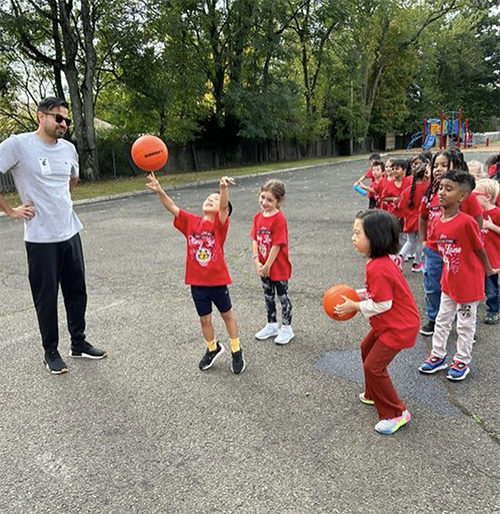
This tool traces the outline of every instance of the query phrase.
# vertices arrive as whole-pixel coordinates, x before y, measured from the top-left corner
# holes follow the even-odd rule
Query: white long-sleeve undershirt
[[[366,289],[361,289],[356,291],[360,297],[361,300],[359,304],[360,310],[363,315],[368,318],[375,315],[380,314],[387,311],[391,309],[392,305],[392,300],[389,300],[381,302],[375,302],[370,299],[366,299]]]

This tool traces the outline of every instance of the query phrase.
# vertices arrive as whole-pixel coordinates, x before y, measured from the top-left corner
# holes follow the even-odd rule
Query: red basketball
[[[144,135],[136,140],[133,144],[131,150],[131,155],[134,162],[139,168],[148,172],[154,172],[159,170],[167,163],[168,157],[168,149],[164,142],[158,137],[151,135]]]
[[[344,316],[340,317],[335,313],[335,306],[343,303],[346,301],[340,296],[342,295],[354,301],[360,301],[360,298],[354,289],[346,285],[341,284],[339,285],[334,285],[326,291],[323,297],[323,307],[326,314],[331,318],[337,321],[346,321],[354,317],[358,313],[355,311]]]

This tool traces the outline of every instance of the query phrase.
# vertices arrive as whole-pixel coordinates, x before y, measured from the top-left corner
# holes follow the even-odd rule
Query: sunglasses
[[[56,123],[60,124],[64,121],[67,127],[69,127],[71,124],[72,120],[69,118],[65,117],[58,113],[44,112],[44,114],[52,116],[54,116]]]

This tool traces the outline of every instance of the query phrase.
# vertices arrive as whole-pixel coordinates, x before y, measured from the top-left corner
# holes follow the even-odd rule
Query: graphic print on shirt
[[[265,261],[269,254],[270,249],[272,246],[272,232],[264,226],[257,231],[257,240],[259,252],[264,258]]]
[[[196,260],[200,266],[205,267],[212,261],[217,261],[218,257],[215,245],[216,244],[214,233],[209,231],[204,231],[200,234],[188,235],[189,253],[191,260]]]
[[[462,248],[457,245],[457,239],[442,238],[442,235],[438,240],[438,246],[441,250],[444,265],[447,267],[449,273],[457,274],[460,269],[460,255],[462,252]]]

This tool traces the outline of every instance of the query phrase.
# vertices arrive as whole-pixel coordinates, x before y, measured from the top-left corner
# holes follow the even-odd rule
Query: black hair
[[[406,176],[411,176],[413,172],[413,168],[415,167],[415,163],[418,159],[422,164],[428,164],[431,162],[432,158],[432,153],[430,152],[422,152],[416,155],[415,155],[410,159],[408,161],[406,172]]]
[[[427,168],[427,164],[423,163],[412,170],[412,183],[410,187],[410,192],[409,196],[408,207],[412,207],[414,205],[413,202],[414,191],[416,186],[416,182],[423,179],[425,177]]]
[[[55,97],[47,97],[38,104],[37,108],[37,112],[49,112],[55,107],[63,107],[69,110],[69,105],[64,99]]]
[[[372,169],[375,166],[380,166],[382,171],[385,171],[385,163],[383,161],[379,160],[374,160],[372,163]]]
[[[466,170],[462,168],[454,168],[444,174],[441,180],[446,179],[451,181],[460,185],[461,189],[465,192],[469,193],[475,189],[476,183],[474,176],[472,175]]]
[[[228,217],[230,217],[233,211],[233,207],[230,201],[228,201]]]
[[[450,147],[448,151],[450,152],[452,156],[453,168],[459,168],[467,172],[469,171],[468,166],[465,160],[464,156],[462,152],[458,147],[454,146]]]
[[[381,159],[381,157],[379,153],[373,153],[369,156],[369,160],[372,161],[380,161]]]
[[[425,150],[418,154],[417,158],[421,160],[422,162],[426,161],[429,163],[432,161],[433,155],[431,151],[429,150]]]
[[[396,167],[406,170],[407,168],[407,160],[402,158],[394,158],[396,159],[391,159],[393,169],[395,167]]]
[[[435,153],[432,159],[430,173],[429,181],[429,185],[427,189],[424,194],[423,198],[427,203],[431,201],[432,198],[435,194],[439,188],[439,182],[435,183],[434,176],[434,172],[435,162],[438,157],[443,156],[447,159],[448,163],[448,172],[452,169],[461,168],[463,169],[463,154],[462,156],[456,152],[451,151],[451,149],[445,149],[439,151]]]
[[[363,222],[363,229],[366,236],[370,243],[370,258],[376,258],[391,254],[397,254],[400,248],[399,237],[399,226],[397,218],[389,212],[378,209],[368,209],[357,213],[356,218]]]

